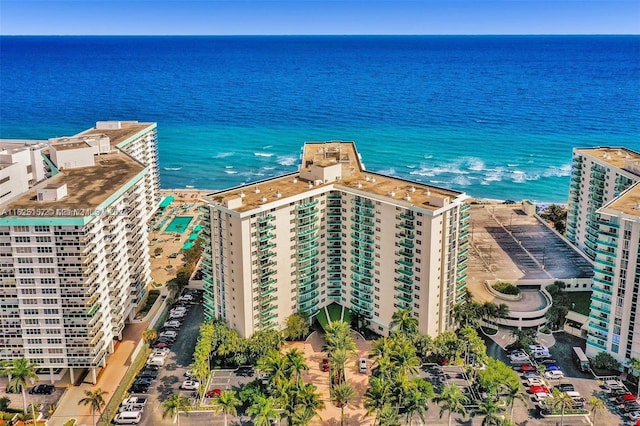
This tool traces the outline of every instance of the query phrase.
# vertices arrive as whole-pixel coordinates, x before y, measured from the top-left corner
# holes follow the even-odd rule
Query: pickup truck
[[[123,406],[128,405],[145,405],[147,401],[147,398],[143,397],[137,397],[133,396],[135,397],[130,397],[125,399],[122,403],[121,405]]]

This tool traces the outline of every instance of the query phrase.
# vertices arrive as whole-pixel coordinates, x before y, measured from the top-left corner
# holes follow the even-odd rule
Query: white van
[[[164,366],[165,361],[165,357],[163,356],[153,356],[148,359],[147,364],[152,365],[161,366],[159,367]]]
[[[359,372],[362,373],[366,373],[367,371],[367,362],[366,358],[360,358],[359,361]]]
[[[544,374],[546,379],[561,379],[565,377],[563,372],[559,370],[554,370],[550,371],[546,371]]]
[[[141,420],[141,412],[137,411],[127,411],[118,413],[114,419],[114,424],[138,424]]]

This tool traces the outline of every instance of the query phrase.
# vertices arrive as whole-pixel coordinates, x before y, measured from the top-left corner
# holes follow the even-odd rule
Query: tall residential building
[[[31,172],[44,168],[43,180],[29,179],[29,186],[25,191],[21,180],[12,178],[5,182],[18,188],[0,206],[0,308],[0,361],[25,357],[50,372],[52,379],[70,368],[71,382],[75,381],[74,368],[90,369],[95,384],[97,369],[106,365],[107,355],[114,350],[114,339],[121,339],[125,323],[143,296],[146,286],[151,280],[147,220],[158,205],[156,141],[156,123],[108,122],[75,136],[35,142],[22,141],[25,152],[38,152],[40,159],[31,163]],[[13,157],[24,161],[20,168],[29,169],[28,155]]]
[[[598,210],[599,217],[597,232],[594,278],[586,353],[590,358],[603,351],[608,352],[625,366],[630,358],[640,358],[640,315],[638,301],[640,290],[640,183],[636,183],[616,198]]]
[[[597,210],[612,200],[633,184],[640,181],[640,153],[624,148],[597,147],[599,148],[576,148],[573,152],[573,158],[567,220],[567,238],[580,250],[592,260],[596,258],[598,232],[599,228]]]
[[[296,173],[212,194],[206,197],[204,254],[202,263],[205,283],[205,310],[207,318],[221,318],[245,337],[260,329],[283,328],[287,316],[299,311],[315,316],[324,307],[335,302],[362,316],[370,329],[387,335],[393,313],[400,308],[409,308],[418,320],[420,332],[434,336],[452,326],[451,310],[466,286],[466,257],[469,231],[467,194],[366,171],[353,142],[327,142],[309,142],[304,145],[299,169]]]

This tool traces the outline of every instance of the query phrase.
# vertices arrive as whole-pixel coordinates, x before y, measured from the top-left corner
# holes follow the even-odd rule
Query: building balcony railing
[[[413,268],[413,262],[410,262],[403,259],[399,259],[394,262],[398,265],[401,265],[409,268]]]
[[[409,277],[413,277],[414,273],[412,269],[402,268],[397,268],[399,269],[395,269],[395,272],[406,276]]]
[[[412,298],[402,293],[399,293],[395,295],[395,298],[406,303],[412,303]]]
[[[405,285],[399,285],[401,286],[396,286],[395,289],[397,291],[402,292],[406,294],[411,295],[413,294],[413,290],[411,286]]]
[[[396,282],[410,286],[414,285],[413,284],[413,281],[410,279],[404,276],[399,276],[393,279],[396,281]]]

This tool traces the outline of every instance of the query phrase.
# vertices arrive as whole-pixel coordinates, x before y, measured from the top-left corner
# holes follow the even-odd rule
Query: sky
[[[274,0],[0,0],[0,35],[270,35],[419,34],[437,35],[480,34],[640,34],[640,0],[290,0],[286,1]]]

